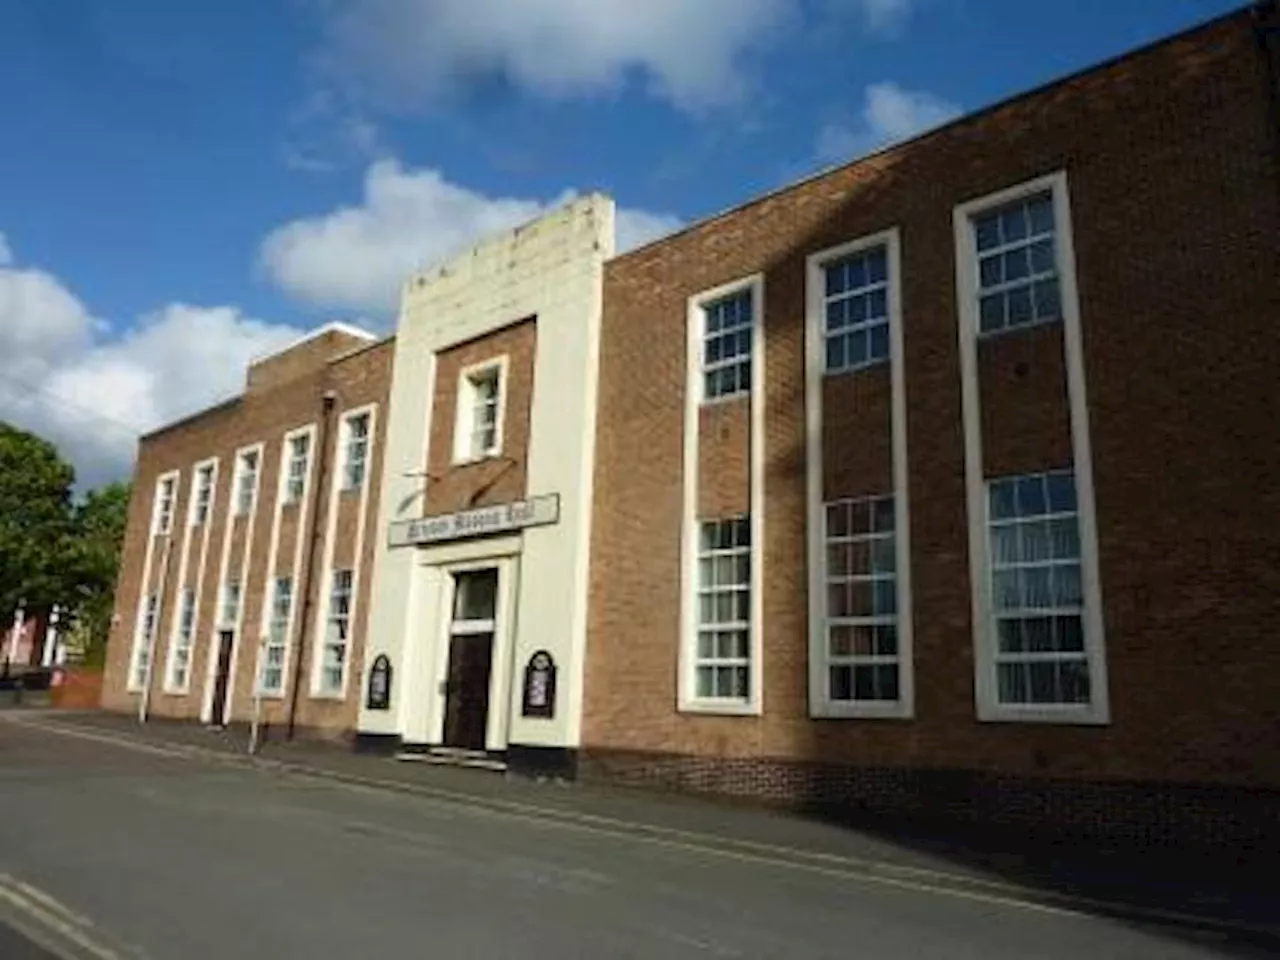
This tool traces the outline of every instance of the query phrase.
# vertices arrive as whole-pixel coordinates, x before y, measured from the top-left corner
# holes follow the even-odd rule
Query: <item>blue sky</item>
[[[952,115],[976,108],[1238,7],[1224,0],[705,0],[230,0],[206,4],[151,0],[0,0],[0,306],[0,350],[16,361],[14,379],[0,389],[0,415],[57,439],[91,482],[128,471],[134,434],[237,390],[245,360],[326,319],[351,319],[389,330],[398,280],[413,266],[445,255],[480,234],[526,218],[573,190],[606,189],[626,211],[619,241],[632,244]]]

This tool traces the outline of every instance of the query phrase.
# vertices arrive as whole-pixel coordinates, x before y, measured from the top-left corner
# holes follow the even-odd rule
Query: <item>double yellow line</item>
[[[121,955],[105,944],[92,921],[77,913],[48,893],[7,873],[0,873],[0,916],[13,928],[52,954],[67,960],[123,960]]]

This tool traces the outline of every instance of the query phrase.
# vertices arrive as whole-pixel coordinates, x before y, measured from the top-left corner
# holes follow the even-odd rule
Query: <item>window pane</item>
[[[1028,699],[1028,683],[1024,663],[1002,663],[998,665],[998,675],[999,697],[1000,702],[1012,704],[1026,703]]]
[[[1053,570],[1053,601],[1055,606],[1076,606],[1082,603],[1082,595],[1080,569],[1077,564],[1057,565]]]
[[[889,328],[887,324],[880,324],[870,330],[869,348],[870,354],[869,359],[873,361],[886,359],[889,355]]]
[[[1032,200],[1029,204],[1029,210],[1032,235],[1038,235],[1054,230],[1054,220],[1052,198],[1048,193]]]
[[[1022,634],[1025,639],[1025,649],[1030,652],[1053,652],[1055,645],[1053,622],[1051,618],[1043,617],[1033,617],[1022,620]]]
[[[1030,287],[1021,287],[1012,289],[1007,292],[1008,314],[1009,325],[1014,326],[1029,323],[1034,317],[1032,302],[1031,291]]]
[[[883,624],[874,628],[876,635],[876,654],[882,656],[896,656],[898,652],[898,643],[897,628],[895,624]]]
[[[872,547],[871,568],[873,572],[886,574],[895,572],[896,564],[896,544],[893,537],[885,537],[874,541]]]
[[[1036,274],[1051,272],[1055,269],[1053,240],[1047,239],[1034,243],[1030,248],[1031,270]]]
[[[1074,559],[1080,557],[1080,544],[1076,517],[1065,517],[1050,521],[1050,546],[1053,557],[1060,559]]]
[[[1056,319],[1061,317],[1061,305],[1059,293],[1059,285],[1056,279],[1037,282],[1034,287],[1035,315],[1038,320]]]
[[[975,237],[978,250],[984,250],[1000,245],[1000,235],[998,217],[994,214],[990,214],[974,219]]]
[[[1000,219],[1002,238],[1005,243],[1023,239],[1027,236],[1028,228],[1025,208],[1021,203],[1004,209],[1000,214]]]
[[[1084,644],[1082,624],[1080,616],[1055,617],[1056,642],[1058,650],[1066,652],[1083,652]]]
[[[875,672],[876,699],[883,701],[896,701],[899,697],[898,669],[896,665],[881,664],[874,668]]]
[[[1003,260],[999,254],[982,258],[979,262],[979,278],[981,287],[985,288],[996,286],[1002,283],[1004,278],[1003,269]]]
[[[1044,477],[1036,476],[1022,478],[1017,481],[1017,506],[1018,514],[1023,517],[1028,517],[1041,515],[1048,511],[1045,490]]]
[[[495,614],[498,574],[496,568],[479,571],[457,574],[455,580],[454,620],[492,620]]]
[[[997,621],[997,630],[1000,653],[1015,653],[1022,652],[1026,649],[1023,631],[1023,621],[1019,619],[1002,619]]]
[[[1005,299],[1003,294],[998,293],[982,297],[980,301],[980,332],[987,332],[1000,329],[1004,326],[1004,315]]]
[[[993,562],[999,565],[1007,565],[1017,562],[1022,559],[1021,548],[1021,539],[1018,525],[1013,523],[991,528],[992,557]]]
[[[1072,703],[1090,703],[1090,679],[1087,661],[1083,660],[1069,660],[1059,663],[1061,693],[1063,702]]]
[[[1028,247],[1019,247],[1008,251],[1003,256],[1003,267],[1006,281],[1012,281],[1026,278],[1030,272],[1030,264]]]
[[[829,371],[836,371],[844,368],[847,362],[847,345],[845,336],[834,336],[828,338],[826,344],[827,355],[826,360],[826,366]]]
[[[1076,496],[1073,472],[1057,472],[1048,475],[1047,480],[1049,501],[1052,512],[1071,512],[1076,510]]]
[[[1023,594],[1022,601],[1025,606],[1033,608],[1046,608],[1054,605],[1054,599],[1050,584],[1050,569],[1046,567],[1030,567],[1024,569],[1022,573],[1022,588]]]
[[[895,527],[895,516],[894,501],[892,497],[885,497],[874,500],[871,505],[872,509],[872,515],[873,529],[878,532],[892,532]]]
[[[993,601],[996,609],[1018,609],[1021,605],[1021,596],[1019,591],[1017,570],[997,571],[993,577]]]
[[[848,336],[848,363],[854,366],[865,364],[868,358],[868,336],[866,330],[856,330]]]
[[[990,483],[990,511],[992,519],[1003,519],[1010,518],[1016,515],[1016,482],[1012,480],[1003,480]]]
[[[855,633],[856,628],[847,626],[833,626],[828,629],[828,654],[833,657],[848,657],[854,653]]]
[[[830,681],[830,696],[832,700],[841,701],[853,700],[853,667],[840,665],[831,667],[829,673]]]
[[[1022,560],[1032,562],[1043,561],[1050,558],[1050,533],[1048,521],[1033,521],[1020,524],[1022,549]]]

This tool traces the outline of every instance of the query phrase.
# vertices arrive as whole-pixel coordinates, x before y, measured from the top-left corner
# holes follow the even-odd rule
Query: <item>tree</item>
[[[74,469],[60,457],[54,445],[36,436],[0,421],[0,618],[10,614],[22,604],[28,609],[48,609],[69,599],[69,564],[72,535],[71,489],[74,482]]]
[[[99,663],[109,634],[120,555],[127,519],[130,489],[126,483],[113,483],[96,490],[91,490],[75,508],[73,514],[70,568],[74,597],[68,598],[70,618],[76,622],[77,632],[85,645],[84,658],[91,663]]]

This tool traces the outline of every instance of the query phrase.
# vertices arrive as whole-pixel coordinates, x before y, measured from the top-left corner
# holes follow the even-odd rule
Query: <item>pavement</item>
[[[860,831],[766,811],[626,791],[546,783],[363,756],[315,744],[269,744],[258,758],[247,758],[238,739],[185,724],[149,723],[103,714],[0,711],[0,957],[146,958],[263,957],[616,957],[1067,958],[1199,958],[1280,956],[1276,892],[1169,877],[1122,896],[1136,876],[1100,863],[1052,872],[1042,858],[950,846],[937,839]]]

